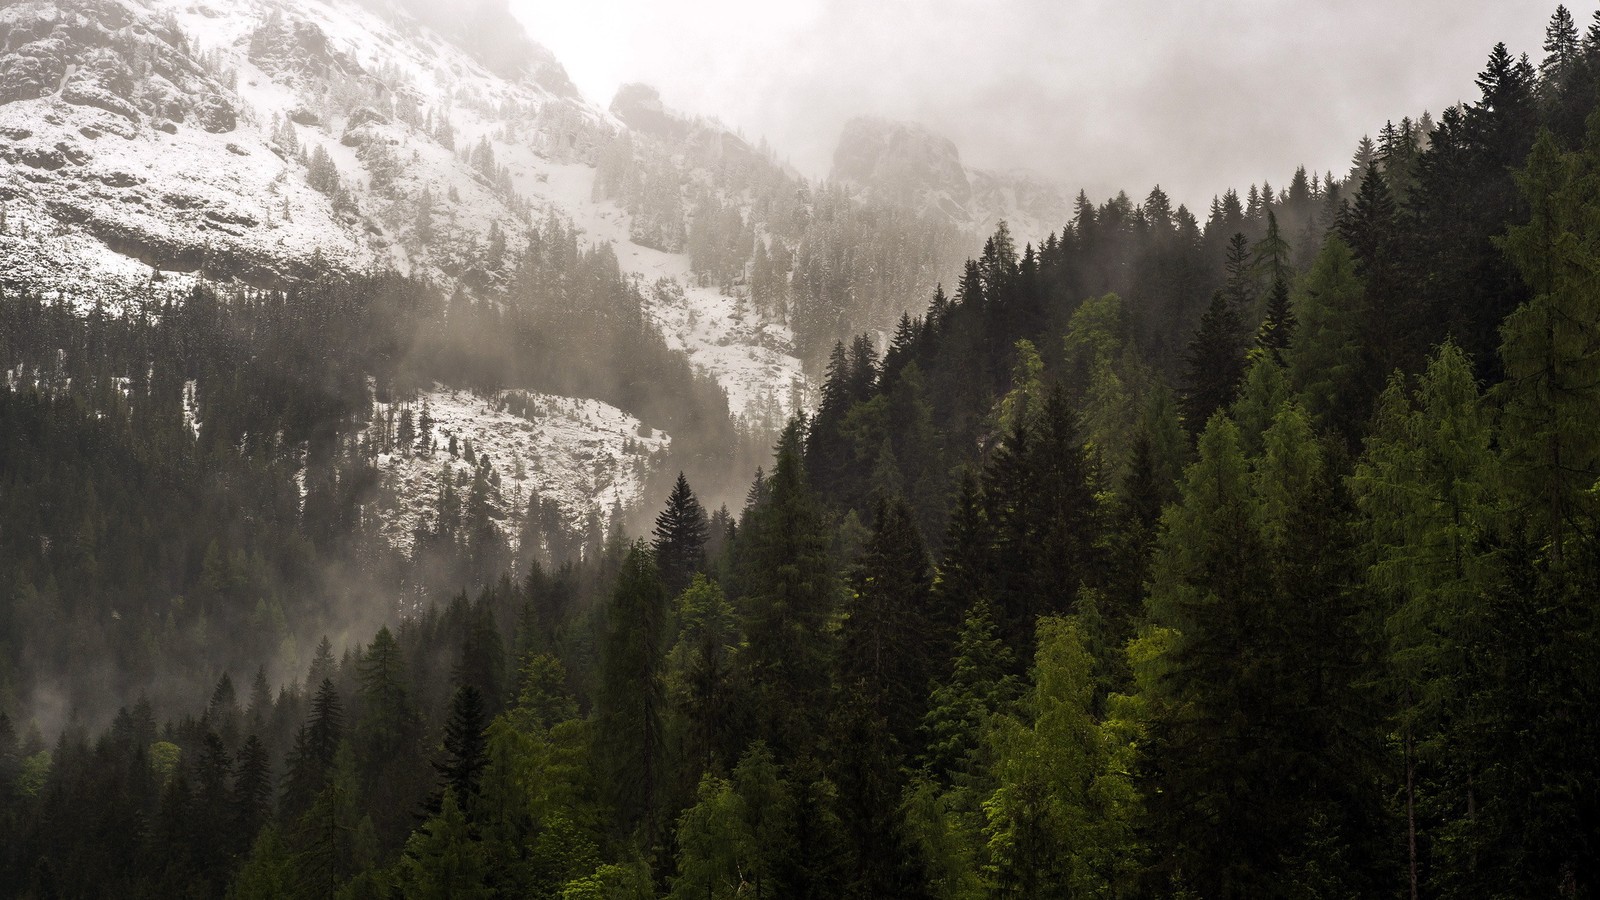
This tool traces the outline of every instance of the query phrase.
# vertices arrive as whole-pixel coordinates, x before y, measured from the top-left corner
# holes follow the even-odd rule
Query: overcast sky
[[[919,121],[955,140],[969,166],[1031,169],[1100,199],[1118,188],[1140,196],[1158,181],[1176,199],[1203,209],[1215,192],[1267,178],[1281,188],[1296,164],[1344,171],[1356,139],[1392,119],[1475,97],[1474,78],[1497,39],[1539,61],[1543,27],[1556,3],[1530,0],[986,0],[582,0],[509,0],[533,38],[552,49],[588,98],[604,107],[619,84],[639,80],[658,86],[668,106],[718,117],[752,138],[763,137],[807,175],[825,176],[842,122],[861,113]],[[1570,4],[1582,29],[1593,12],[1593,2]]]

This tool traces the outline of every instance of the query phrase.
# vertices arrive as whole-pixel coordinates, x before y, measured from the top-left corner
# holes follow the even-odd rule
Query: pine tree
[[[930,651],[939,661],[947,658],[968,610],[991,591],[990,561],[993,537],[985,510],[978,475],[969,467],[962,467],[944,537],[942,557],[933,590],[934,611],[932,616],[937,642],[930,645]]]
[[[1149,596],[1150,618],[1164,640],[1159,679],[1146,688],[1152,705],[1147,796],[1164,856],[1156,870],[1208,896],[1253,894],[1279,883],[1317,883],[1322,890],[1360,894],[1375,889],[1376,867],[1339,862],[1343,858],[1371,860],[1381,823],[1373,795],[1351,790],[1373,774],[1376,735],[1373,706],[1358,683],[1370,664],[1359,625],[1362,620],[1338,494],[1304,412],[1288,403],[1276,415],[1253,473],[1242,451],[1239,430],[1225,416],[1215,416],[1200,439],[1200,459],[1187,470],[1180,503],[1168,509]]]
[[[268,734],[268,728],[273,712],[273,704],[270,684],[267,677],[265,666],[259,666],[252,682],[249,704],[245,711],[245,727],[248,733],[260,736]]]
[[[1486,539],[1497,517],[1489,410],[1485,407],[1468,358],[1449,342],[1438,351],[1413,394],[1397,376],[1382,396],[1364,455],[1351,480],[1372,562],[1369,579],[1383,593],[1383,632],[1388,648],[1387,670],[1400,740],[1408,873],[1412,897],[1421,894],[1428,821],[1426,790],[1431,765],[1443,772],[1460,772],[1460,757],[1476,724],[1468,709],[1485,664],[1474,651],[1472,636],[1489,628],[1481,585],[1488,582],[1493,563]]]
[[[426,455],[432,453],[433,439],[433,429],[434,423],[429,402],[425,399],[421,411],[417,419],[416,430],[416,448],[418,452]]]
[[[1365,173],[1373,166],[1377,159],[1377,149],[1369,135],[1363,135],[1352,157],[1351,168],[1345,180],[1349,183],[1360,185],[1365,177]]]
[[[1280,233],[1276,212],[1268,211],[1267,216],[1267,226],[1264,237],[1255,244],[1251,251],[1253,259],[1253,269],[1272,281],[1287,281],[1292,273],[1292,250],[1288,242]]]
[[[1164,655],[1165,676],[1160,681],[1147,758],[1152,773],[1146,791],[1164,859],[1156,867],[1170,877],[1185,879],[1204,894],[1242,893],[1264,873],[1240,869],[1262,864],[1261,855],[1272,847],[1262,823],[1251,821],[1259,800],[1235,789],[1242,774],[1256,775],[1243,767],[1253,749],[1253,736],[1241,727],[1252,720],[1243,705],[1252,701],[1235,685],[1252,649],[1250,623],[1262,617],[1267,575],[1248,465],[1241,451],[1237,427],[1220,413],[1209,422],[1199,439],[1199,458],[1185,473],[1180,502],[1166,510],[1148,600],[1151,623],[1171,631],[1171,646]]]
[[[1271,427],[1283,404],[1290,399],[1292,388],[1284,368],[1264,354],[1258,354],[1252,360],[1239,396],[1231,409],[1231,415],[1239,429],[1242,449],[1249,456],[1258,456],[1262,452],[1264,436]]]
[[[1019,681],[1012,672],[1014,661],[1010,650],[999,637],[990,604],[979,600],[966,616],[948,675],[937,682],[930,697],[930,707],[923,721],[924,763],[934,777],[945,784],[975,771],[982,737],[987,732],[989,719],[1016,699],[1019,692]]]
[[[229,886],[228,895],[232,900],[275,900],[292,895],[294,872],[290,858],[290,853],[276,825],[269,823],[263,828],[253,844],[247,859]]]
[[[742,799],[727,780],[708,773],[701,780],[696,794],[697,802],[683,813],[678,824],[678,874],[673,880],[673,888],[669,897],[679,900],[731,900],[741,895],[747,858],[752,855],[751,838],[742,826],[745,812]]]
[[[231,676],[225,672],[220,678],[214,690],[204,718],[205,724],[217,734],[225,748],[235,747],[239,743],[241,722],[243,715],[237,701],[237,695]]]
[[[1312,268],[1298,288],[1293,303],[1297,323],[1286,358],[1290,381],[1318,426],[1335,428],[1353,436],[1364,421],[1359,414],[1358,392],[1367,375],[1363,367],[1358,319],[1363,290],[1351,250],[1337,235],[1328,237]]]
[[[1282,364],[1285,352],[1292,342],[1296,322],[1292,307],[1287,281],[1280,277],[1275,277],[1268,294],[1265,316],[1256,334],[1256,345],[1276,362]]]
[[[736,757],[735,745],[739,686],[734,676],[739,662],[739,637],[733,610],[719,585],[698,574],[677,600],[676,619],[680,633],[667,661],[667,697],[683,721],[680,765],[700,775],[712,768],[718,760],[731,761]]]
[[[546,734],[556,725],[576,718],[578,714],[577,706],[566,687],[567,673],[559,659],[548,654],[530,652],[519,671],[517,699],[506,716],[520,732],[531,734]]]
[[[376,850],[370,832],[370,821],[364,821],[357,803],[358,786],[354,760],[348,744],[341,744],[329,771],[326,784],[319,792],[313,804],[298,820],[289,836],[291,868],[289,879],[297,896],[331,897],[357,873],[373,864]]]
[[[404,454],[409,454],[416,439],[414,419],[411,408],[401,410],[399,422],[395,435],[395,445]]]
[[[500,633],[492,602],[493,594],[486,588],[469,608],[465,606],[465,593],[460,596],[466,612],[463,624],[463,642],[452,673],[458,685],[470,685],[476,690],[482,703],[486,719],[491,718],[503,708],[508,697],[505,670],[505,645]],[[462,794],[457,798],[466,804],[467,796]]]
[[[220,737],[214,731],[207,731],[203,737],[194,767],[194,787],[186,817],[189,828],[188,840],[198,878],[204,883],[220,886],[226,881],[228,864],[236,839],[234,832],[229,780],[232,773],[232,759]]]
[[[743,833],[750,839],[750,855],[743,869],[751,897],[775,898],[785,895],[781,872],[788,847],[792,844],[795,812],[793,792],[784,778],[770,749],[763,742],[755,741],[743,755],[733,771],[732,783],[741,803]]]

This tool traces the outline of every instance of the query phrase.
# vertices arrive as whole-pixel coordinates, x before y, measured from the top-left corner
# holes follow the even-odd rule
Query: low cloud
[[[1538,59],[1544,24],[1555,4],[1371,0],[1158,2],[1154,0],[918,0],[802,0],[776,6],[715,0],[690,4],[658,4],[640,0],[596,0],[580,5],[511,0],[513,12],[564,62],[581,91],[603,106],[617,85],[634,79],[655,84],[672,107],[717,116],[752,137],[763,137],[809,176],[825,175],[842,122],[859,113],[920,121],[956,140],[967,163],[992,169],[1028,168],[1099,197],[1120,188],[1141,194],[1159,181],[1176,199],[1203,207],[1221,189],[1267,178],[1281,186],[1296,165],[1343,171],[1356,140],[1385,122],[1475,97],[1474,78],[1496,40]]]

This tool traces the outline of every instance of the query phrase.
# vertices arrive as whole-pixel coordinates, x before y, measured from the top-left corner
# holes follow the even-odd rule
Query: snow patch
[[[475,459],[486,453],[500,481],[491,503],[503,532],[515,539],[517,523],[532,494],[558,502],[574,531],[580,528],[591,510],[597,510],[604,522],[614,507],[629,508],[639,500],[647,473],[664,459],[671,436],[604,402],[519,391],[488,397],[436,387],[406,406],[416,415],[426,408],[433,421],[433,449],[423,452],[409,450],[378,455],[385,499],[384,533],[397,548],[409,549],[416,529],[434,515],[445,477],[453,479],[464,500],[475,467],[465,459],[469,444]],[[378,416],[387,416],[393,404],[378,404]],[[526,398],[527,416],[511,411]],[[448,451],[451,436],[456,438],[458,456]]]

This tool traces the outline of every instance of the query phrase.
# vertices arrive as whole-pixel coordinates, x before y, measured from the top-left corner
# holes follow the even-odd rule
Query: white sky
[[[716,116],[753,139],[763,137],[807,175],[825,176],[842,122],[859,113],[920,121],[955,140],[969,166],[1031,169],[1099,199],[1119,188],[1139,197],[1158,181],[1177,200],[1202,209],[1219,190],[1267,178],[1281,188],[1297,164],[1344,171],[1356,139],[1393,119],[1477,96],[1473,80],[1496,39],[1538,61],[1552,2],[1524,0],[810,0],[699,0],[689,3],[666,0],[508,0],[535,40],[554,50],[586,97],[604,107],[620,84],[638,80],[658,86],[669,107]],[[1568,3],[1583,29],[1594,11],[1594,0]]]

